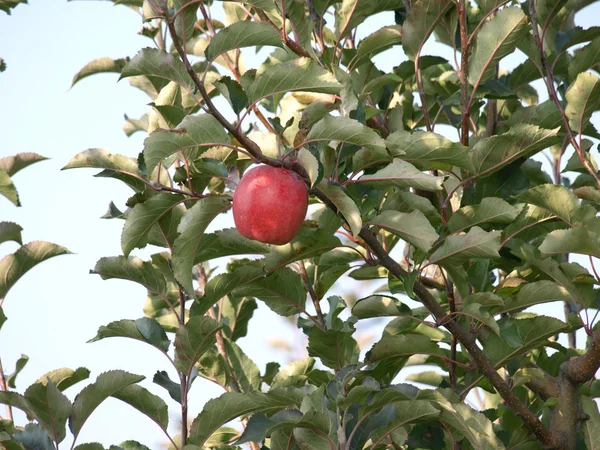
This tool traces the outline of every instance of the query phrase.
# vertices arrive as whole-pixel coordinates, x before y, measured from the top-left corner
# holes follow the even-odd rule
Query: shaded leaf
[[[9,156],[0,158],[0,168],[6,171],[10,177],[14,176],[18,172],[23,169],[35,163],[49,159],[36,153],[30,152],[25,152],[23,153],[19,153],[13,156]]]
[[[412,315],[412,311],[408,306],[392,296],[384,295],[371,295],[358,300],[357,300],[352,309],[352,314],[358,318],[361,319],[376,317],[386,317],[393,316]]]
[[[358,235],[362,227],[362,221],[359,209],[354,201],[347,195],[342,187],[322,181],[319,185],[319,188],[336,207],[338,211],[344,218],[350,227],[351,231],[354,236]]]
[[[16,206],[21,206],[17,190],[8,174],[5,170],[0,168],[0,195],[4,196]]]
[[[103,57],[92,60],[88,63],[78,72],[74,75],[71,85],[72,88],[76,83],[89,76],[101,73],[120,73],[129,61],[129,58],[114,59],[107,57]]]
[[[174,55],[155,48],[144,48],[137,53],[122,69],[120,79],[135,76],[151,76],[165,79],[169,81],[173,81],[185,88],[193,91],[194,87],[191,79],[188,74],[182,61]]]
[[[429,258],[431,264],[437,264],[441,262],[444,264],[451,264],[460,263],[472,258],[499,258],[498,250],[500,249],[500,231],[486,232],[480,228],[475,226],[470,229],[468,233],[455,236],[448,236],[443,243]]]
[[[526,16],[521,8],[516,6],[503,8],[496,12],[490,20],[485,22],[475,36],[473,51],[469,58],[468,78],[470,85],[477,86],[493,78],[495,73],[497,63],[504,57],[514,52],[518,44],[525,36],[529,29]]]
[[[211,39],[209,44],[205,51],[206,59],[212,61],[219,55],[234,49],[247,47],[260,46],[270,46],[283,47],[281,36],[277,29],[271,25],[263,22],[241,21],[232,24],[221,30]]]
[[[128,215],[121,236],[121,245],[124,255],[127,257],[134,248],[144,248],[148,243],[148,235],[154,225],[158,223],[170,213],[170,212],[184,201],[185,197],[181,195],[162,192],[153,196],[143,203],[137,203]]]
[[[223,327],[213,319],[206,316],[197,316],[191,318],[185,325],[181,325],[176,333],[175,344],[175,364],[179,370],[185,373],[190,374],[195,364],[205,352],[213,346],[216,342],[216,333]]]
[[[334,141],[343,142],[368,148],[377,151],[385,151],[385,142],[376,132],[357,121],[353,119],[342,117],[326,116],[311,127],[310,131],[306,137],[306,142],[323,141]]]
[[[144,155],[148,173],[151,172],[162,160],[179,151],[185,150],[190,159],[195,159],[202,150],[198,151],[193,151],[195,147],[202,146],[206,148],[223,144],[229,144],[230,140],[226,132],[216,119],[212,115],[206,114],[200,114],[196,115],[188,115],[179,125],[175,130],[168,131],[164,130],[158,130],[148,136],[144,142]]]
[[[565,95],[567,105],[565,109],[565,113],[569,121],[570,126],[576,133],[581,134],[592,114],[600,108],[600,80],[597,75],[589,72],[584,72],[579,74],[575,80],[569,87]]]
[[[44,384],[51,380],[61,392],[77,383],[86,379],[89,377],[90,371],[84,367],[80,367],[75,370],[68,368],[62,368],[53,370],[45,374],[36,381],[35,383]]]
[[[554,144],[558,143],[561,139],[558,135],[558,128],[553,130],[542,129],[534,125],[521,124],[511,127],[509,131],[503,134],[483,139],[476,143],[471,153],[476,175],[480,176],[487,175],[496,171],[519,158],[523,158],[528,157]]]
[[[206,403],[202,411],[196,418],[192,424],[189,439],[192,444],[202,446],[211,435],[223,425],[238,417],[242,417],[257,411],[272,413],[299,405],[304,395],[297,389],[275,389],[267,393],[256,392],[244,393],[228,392]]]
[[[128,404],[143,414],[147,416],[157,424],[164,430],[166,430],[169,422],[168,413],[168,408],[165,402],[159,397],[153,394],[145,388],[136,384],[131,384],[113,393],[112,396]]]
[[[69,400],[56,386],[52,381],[48,381],[46,384],[36,383],[28,387],[24,394],[24,396],[32,412],[37,420],[45,429],[52,438],[57,442],[62,442],[66,436],[66,423],[72,411],[72,406]]]
[[[386,138],[386,143],[393,156],[401,156],[403,160],[411,163],[420,170],[433,169],[450,169],[454,166],[456,166],[472,171],[473,167],[469,154],[469,149],[438,134],[431,132],[417,131],[412,133],[402,130],[395,132]]]
[[[48,242],[42,241],[33,241],[22,246],[14,253],[6,256],[0,260],[0,298],[4,298],[17,281],[28,271],[38,264],[53,257],[72,253],[64,247]]]
[[[22,240],[21,231],[23,230],[21,226],[15,223],[11,222],[0,222],[0,243],[12,241],[22,245]]]
[[[98,331],[96,336],[87,342],[94,342],[111,337],[122,337],[129,338],[150,344],[164,352],[168,350],[170,342],[163,328],[153,319],[145,317],[135,320],[122,320],[112,322],[105,326],[101,326]]]
[[[144,379],[144,377],[119,370],[112,370],[104,373],[98,376],[97,380],[82,390],[76,398],[73,404],[73,411],[69,420],[69,426],[72,433],[77,437],[83,425],[91,414],[105,399],[127,386],[138,382]]]
[[[364,38],[358,45],[356,54],[348,65],[349,69],[359,66],[365,62],[370,61],[376,55],[384,51],[402,43],[402,37],[401,28],[399,25],[395,25],[381,28]]]
[[[380,187],[395,186],[401,188],[411,187],[429,191],[438,191],[442,189],[443,177],[438,177],[427,174],[420,171],[411,164],[398,158],[394,158],[393,162],[373,174],[364,175],[354,182],[371,184],[376,187]]]
[[[173,272],[176,278],[188,293],[193,294],[194,290],[192,280],[192,270],[197,254],[201,249],[203,245],[203,239],[205,230],[218,215],[229,209],[230,203],[228,199],[216,197],[205,197],[197,202],[189,209],[185,213],[178,227],[179,237],[174,241],[172,258]]]
[[[426,252],[428,252],[439,237],[437,233],[424,214],[417,210],[410,213],[405,213],[389,210],[383,212],[375,218],[371,219],[368,223],[384,229],[399,236],[405,241]]]
[[[287,92],[300,90],[302,91],[317,92],[333,94],[339,93],[342,87],[331,73],[324,70],[320,65],[308,58],[300,58],[271,66],[258,76],[254,81],[247,89],[247,94],[251,104],[263,98]]]
[[[153,382],[158,385],[166,389],[172,399],[181,404],[181,388],[180,384],[173,382],[170,378],[166,371],[157,371],[153,378]]]
[[[164,277],[150,262],[146,262],[136,257],[129,257],[119,256],[117,257],[109,257],[101,258],[97,263],[92,273],[98,274],[104,279],[110,279],[114,278],[132,281],[141,284],[154,294],[165,298],[167,294],[167,290],[166,281]]]
[[[519,213],[518,209],[501,199],[493,197],[486,197],[477,205],[471,205],[463,207],[454,213],[447,224],[448,230],[452,233],[477,225],[484,223],[489,223],[510,224],[515,220]]]
[[[454,5],[453,3],[445,0],[420,0],[413,3],[411,8],[402,26],[402,45],[405,53],[411,61],[413,61],[439,22]]]

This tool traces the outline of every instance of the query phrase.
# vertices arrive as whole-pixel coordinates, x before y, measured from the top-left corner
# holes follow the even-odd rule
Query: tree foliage
[[[115,321],[100,328],[94,341],[111,337],[132,338],[155,347],[172,363],[177,379],[160,370],[152,380],[181,405],[181,436],[170,436],[166,403],[138,384],[144,377],[117,370],[102,374],[71,402],[61,390],[83,376],[48,374],[21,394],[3,387],[0,402],[24,411],[35,422],[17,430],[11,422],[0,422],[0,446],[7,448],[58,448],[68,426],[75,438],[94,409],[108,397],[118,398],[154,420],[177,449],[355,449],[596,449],[600,424],[596,372],[600,366],[600,329],[596,321],[600,281],[594,263],[600,256],[600,177],[592,148],[600,137],[591,117],[600,107],[598,29],[575,26],[576,13],[595,1],[587,0],[408,0],[273,0],[221,1],[112,0],[139,11],[152,46],[114,60],[93,60],[74,76],[73,85],[96,73],[115,72],[148,95],[149,111],[140,119],[127,119],[123,130],[148,134],[136,159],[95,148],[78,153],[63,169],[101,168],[100,176],[119,179],[133,191],[123,212],[111,202],[106,218],[123,220],[122,254],[101,258],[92,272],[105,279],[120,278],[140,284],[148,290],[143,319]],[[296,239],[280,247],[244,239],[234,228],[206,232],[229,209],[236,182],[252,164],[266,164],[296,171],[310,188],[311,212]],[[236,341],[246,334],[259,300],[283,317],[291,317],[306,338],[306,358],[283,368],[270,363],[263,374]],[[24,272],[47,258],[68,252],[55,244],[33,242],[0,261],[0,299]],[[0,194],[20,205],[12,177],[16,171],[43,158],[32,153],[0,160]],[[226,391],[199,411],[187,411],[191,385],[211,380]],[[377,317],[377,340],[362,351],[356,329]],[[556,302],[566,305],[564,319],[534,313],[529,307]],[[245,70],[244,49],[267,47],[259,69]],[[338,295],[340,283],[360,282],[367,294],[359,300]],[[18,224],[0,223],[0,241],[22,242]],[[424,54],[425,44],[434,39],[448,48],[444,56]],[[503,65],[506,56],[522,52],[528,58],[510,72]],[[147,261],[132,255],[150,245],[162,248]],[[375,18],[380,28],[360,39],[365,20]],[[380,53],[398,62],[390,71],[381,70]],[[232,258],[218,274],[213,259]],[[424,369],[405,377],[403,369],[417,365]],[[242,418],[241,433],[227,424]],[[584,330],[586,342],[576,342],[576,331]],[[118,448],[146,448],[129,441]],[[224,12],[224,22],[214,19],[215,11]],[[83,444],[76,448],[103,448],[98,444]]]

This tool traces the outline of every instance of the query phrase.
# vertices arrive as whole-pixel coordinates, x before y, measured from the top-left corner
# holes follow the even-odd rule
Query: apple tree
[[[101,258],[92,272],[105,279],[126,279],[148,289],[141,319],[123,319],[100,327],[94,340],[123,336],[154,346],[176,369],[177,380],[159,370],[153,379],[180,405],[181,435],[169,435],[166,402],[144,389],[134,374],[108,372],[83,391],[72,406],[13,402],[15,407],[36,405],[34,417],[57,449],[67,421],[74,435],[101,400],[113,395],[151,418],[166,434],[174,449],[469,449],[600,449],[600,415],[595,398],[600,396],[600,328],[597,321],[600,278],[594,264],[600,256],[600,177],[594,155],[599,134],[591,119],[600,106],[600,27],[582,28],[575,21],[594,0],[246,0],[112,0],[140,13],[150,46],[122,59],[97,58],[75,75],[73,85],[93,74],[115,72],[149,96],[149,112],[140,118],[126,118],[124,132],[148,134],[136,158],[92,148],[74,156],[63,169],[92,168],[131,187],[132,196],[110,204],[106,218],[123,221],[122,254]],[[307,357],[283,368],[272,362],[261,371],[237,342],[246,334],[258,301],[283,317],[292,317],[306,340]],[[262,192],[245,189],[233,203],[234,209],[273,195],[274,209],[235,221],[239,228],[211,229],[231,208],[236,189],[256,166],[271,166],[270,174],[292,173],[306,185],[309,213],[292,239],[248,239],[247,226],[285,228],[289,210],[304,212],[304,199],[291,199],[286,190],[276,190],[277,175],[266,176]],[[192,383],[216,382],[225,392],[198,411],[187,410]],[[362,352],[354,333],[366,324],[376,329],[377,339]],[[133,254],[146,246],[162,247],[146,260]],[[503,66],[507,56],[526,55],[512,71]],[[365,292],[358,301],[342,293],[349,284]],[[427,54],[433,40],[445,46],[442,54]],[[249,59],[261,59],[257,69],[247,69]],[[50,438],[48,423],[63,427]],[[103,449],[92,443],[75,448]],[[547,315],[558,304],[561,314]],[[383,58],[394,63],[384,70]],[[230,426],[241,418],[241,429]]]

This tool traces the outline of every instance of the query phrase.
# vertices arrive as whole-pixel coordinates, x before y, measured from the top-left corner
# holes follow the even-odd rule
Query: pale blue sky
[[[124,339],[110,339],[92,344],[86,344],[100,326],[119,319],[141,317],[145,291],[142,287],[123,281],[105,281],[88,273],[99,257],[120,255],[121,220],[99,220],[112,199],[122,208],[131,191],[118,181],[92,178],[95,170],[59,171],[73,155],[88,148],[103,147],[114,153],[136,156],[143,148],[144,134],[139,133],[128,139],[122,131],[124,113],[135,119],[147,111],[148,97],[125,80],[117,83],[117,74],[93,76],[68,89],[73,75],[91,59],[107,56],[115,58],[133,55],[152,42],[135,34],[141,27],[140,17],[126,8],[104,1],[30,0],[30,4],[17,7],[11,17],[0,12],[0,56],[7,62],[8,70],[0,75],[0,157],[31,150],[52,158],[29,168],[13,177],[24,207],[18,209],[0,197],[0,219],[18,222],[24,229],[24,241],[46,240],[64,245],[76,254],[48,261],[25,276],[9,293],[3,307],[9,319],[0,333],[0,354],[6,371],[10,373],[21,352],[30,356],[30,362],[17,381],[21,391],[45,372],[60,367],[89,367],[93,380],[103,371],[117,368],[145,375],[144,386],[164,398],[176,414],[178,406],[151,380],[156,370],[168,370],[168,362],[157,352],[137,342]],[[164,440],[159,429],[146,418],[118,400],[109,400],[94,413],[80,435],[79,443],[97,441],[107,445],[134,438],[154,449]],[[262,368],[267,361],[285,359],[285,354],[267,347],[268,339],[279,337],[291,341],[297,338],[291,328],[263,306],[250,327],[250,337],[243,339],[240,344]],[[205,400],[221,393],[208,382],[199,379],[192,390],[190,410],[197,414]],[[600,6],[594,6],[577,18],[582,26],[599,25]],[[391,14],[382,14],[361,29],[364,34],[394,22]],[[378,60],[393,67],[405,58],[397,47]],[[9,243],[0,247],[0,256],[16,250],[17,245]],[[71,398],[86,384],[82,383],[66,391]]]

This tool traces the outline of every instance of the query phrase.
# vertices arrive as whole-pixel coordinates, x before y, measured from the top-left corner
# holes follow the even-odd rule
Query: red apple
[[[300,176],[292,171],[266,165],[262,165],[253,168],[244,174],[235,191],[233,198],[233,214],[236,227],[240,234],[248,238],[265,243],[280,245],[290,242],[298,232],[301,227],[306,215],[308,203],[308,191],[306,185]]]

